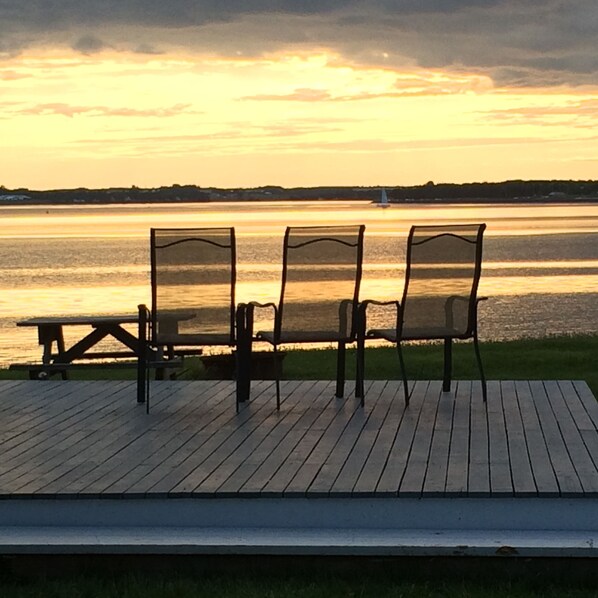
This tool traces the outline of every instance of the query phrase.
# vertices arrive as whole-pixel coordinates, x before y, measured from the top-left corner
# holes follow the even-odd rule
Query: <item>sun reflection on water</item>
[[[15,329],[15,321],[32,316],[125,313],[134,313],[138,304],[150,302],[148,233],[150,227],[195,227],[236,226],[238,242],[238,301],[277,301],[280,289],[283,230],[287,225],[309,226],[365,223],[366,229],[362,298],[397,299],[403,286],[406,235],[412,224],[487,222],[487,228],[480,293],[490,297],[481,326],[488,337],[499,337],[506,329],[505,322],[515,316],[522,318],[521,326],[512,328],[512,336],[531,328],[524,319],[532,316],[541,322],[536,328],[550,330],[552,324],[559,321],[557,296],[568,297],[579,316],[568,318],[569,323],[579,322],[586,330],[598,332],[598,301],[587,300],[598,295],[598,204],[557,205],[395,205],[384,211],[363,202],[312,202],[281,202],[114,206],[10,206],[1,208],[0,229],[0,363],[5,364],[18,358],[39,358],[34,330]],[[320,293],[326,289],[315,281],[305,292]],[[527,308],[518,312],[524,302]]]

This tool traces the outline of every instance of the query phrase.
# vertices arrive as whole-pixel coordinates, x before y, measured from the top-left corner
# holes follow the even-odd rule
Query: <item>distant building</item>
[[[18,202],[27,201],[31,200],[31,197],[26,195],[14,194],[10,194],[12,195],[0,195],[0,202]]]

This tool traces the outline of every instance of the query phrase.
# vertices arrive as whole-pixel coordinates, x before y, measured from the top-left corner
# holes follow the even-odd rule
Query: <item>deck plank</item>
[[[573,402],[576,397],[572,395],[566,403],[561,388],[556,381],[545,381],[544,384],[549,401],[562,435],[566,440],[565,444],[571,461],[577,473],[584,494],[591,496],[598,496],[598,473],[596,466],[589,453],[580,432],[573,418],[567,403]]]
[[[448,460],[445,493],[463,497],[467,494],[470,447],[470,414],[472,395],[472,383],[467,381],[456,381],[455,402],[452,431],[448,453]]]
[[[376,494],[380,496],[394,496],[398,495],[400,485],[403,478],[410,458],[411,450],[422,412],[424,400],[428,393],[430,382],[419,381],[412,386],[409,406],[405,406],[396,394],[395,400],[399,399],[402,409],[402,414],[397,432],[384,468],[376,489]]]
[[[502,402],[505,419],[507,442],[509,454],[511,476],[512,480],[514,493],[519,496],[537,496],[537,488],[533,475],[528,446],[525,434],[521,411],[519,405],[514,381],[503,381],[501,385],[502,389]]]
[[[489,497],[491,489],[490,478],[490,457],[488,421],[488,403],[481,400],[472,392],[472,396],[470,400],[470,448],[468,482],[468,488],[467,495],[473,497]]]
[[[280,441],[275,447],[263,449],[259,455],[253,455],[243,468],[237,471],[226,483],[234,483],[238,488],[237,492],[246,495],[265,495],[281,497],[284,489],[284,485],[277,485],[276,476],[289,456],[297,452],[301,441],[314,424],[323,410],[328,410],[332,401],[342,401],[334,397],[332,386],[329,382],[317,381],[306,391],[302,393],[301,402],[304,408],[292,425],[288,427]],[[268,490],[264,489],[272,482]]]
[[[436,497],[444,495],[448,473],[449,450],[453,431],[453,419],[456,402],[454,392],[442,392],[439,402],[433,429],[432,441],[423,486],[423,496]]]
[[[428,385],[421,409],[421,413],[416,430],[404,475],[401,481],[398,492],[399,496],[412,497],[417,497],[421,496],[429,462],[429,457],[434,435],[434,430],[439,403],[443,395],[440,381],[433,381]]]
[[[284,496],[302,496],[314,491],[316,496],[322,495],[325,491],[318,486],[315,490],[311,490],[315,479],[326,462],[350,421],[355,413],[355,408],[343,401],[340,407],[336,410],[334,418],[319,437],[311,452],[300,465],[284,492]]]
[[[360,438],[368,439],[369,443],[362,445],[363,450],[369,450],[373,441],[371,434],[372,430],[366,430],[367,423],[376,409],[381,393],[385,386],[385,381],[374,381],[371,387],[368,400],[368,409],[362,408],[357,400],[346,406],[354,412],[336,443],[328,455],[308,489],[308,496],[327,496],[332,493],[338,479],[340,481],[334,493],[338,492],[340,496],[350,496],[354,484],[363,466],[363,455],[359,453]],[[343,478],[339,479],[344,470]]]
[[[160,408],[154,410],[150,413],[152,429],[156,430],[159,434],[156,439],[156,443],[139,464],[124,472],[121,478],[115,481],[103,491],[108,494],[130,494],[143,495],[146,489],[151,486],[151,476],[156,471],[160,477],[173,467],[173,461],[178,462],[183,456],[182,447],[192,442],[205,431],[208,425],[219,417],[229,418],[231,414],[231,407],[234,403],[234,397],[228,385],[222,382],[213,385],[198,397],[192,396],[192,393],[180,393],[175,402],[160,401]],[[168,388],[166,386],[158,396],[163,397]]]
[[[511,475],[510,457],[508,445],[501,385],[496,381],[490,381],[488,385],[488,396],[487,403],[489,446],[490,480],[491,495],[495,497],[506,496],[512,496],[514,492],[513,483]]]
[[[380,427],[361,471],[353,488],[353,494],[363,496],[371,497],[376,495],[376,490],[388,461],[390,450],[395,440],[404,411],[404,401],[401,387],[387,384],[383,391],[387,397],[387,410],[380,422]],[[380,405],[382,409],[383,401]]]
[[[488,404],[482,402],[478,382],[456,381],[454,393],[442,393],[440,380],[411,382],[411,404],[405,408],[401,381],[368,381],[365,408],[351,395],[343,399],[333,398],[333,381],[284,381],[281,410],[276,412],[273,381],[254,381],[251,401],[235,412],[233,381],[157,381],[152,384],[152,410],[147,416],[144,405],[137,404],[134,381],[27,381],[0,381],[0,498],[39,498],[248,497],[489,497],[598,497],[598,404],[584,381],[496,381],[489,383]]]
[[[268,396],[272,394],[273,383],[253,384],[252,391],[252,400],[243,406],[237,415],[233,409],[229,409],[223,422],[217,422],[207,428],[199,437],[198,442],[189,445],[186,457],[182,464],[162,478],[151,488],[151,492],[173,496],[192,492],[197,486],[223,458],[223,454],[232,447],[236,446],[248,432],[247,426],[260,424],[275,407],[273,400],[260,400],[265,392],[270,389]]]
[[[583,490],[578,476],[572,463],[559,427],[548,398],[545,387],[542,381],[530,381],[530,387],[534,397],[534,401],[548,450],[552,466],[556,476],[561,496],[579,496]]]
[[[301,402],[309,395],[314,383],[303,392],[300,391],[301,385],[295,382],[292,386],[288,385],[284,386],[286,396],[280,411],[273,409],[261,425],[253,430],[245,439],[238,449],[229,455],[208,478],[204,480],[199,488],[202,493],[209,493],[214,492],[221,496],[236,496],[249,475],[276,449],[280,443],[301,417]],[[250,497],[255,495],[248,493]]]
[[[160,443],[159,425],[155,425],[170,411],[175,410],[182,404],[186,405],[185,412],[190,407],[194,410],[195,404],[194,399],[197,393],[193,391],[193,386],[169,381],[163,381],[156,385],[161,391],[156,393],[157,397],[176,394],[176,400],[174,404],[168,401],[168,410],[164,404],[160,409],[157,404],[152,408],[149,418],[143,413],[146,428],[148,432],[147,438],[142,436],[139,442],[127,442],[126,434],[116,445],[117,451],[113,451],[113,455],[103,460],[87,479],[87,486],[84,478],[75,484],[78,492],[88,494],[98,494],[99,496],[120,495],[120,491],[109,494],[106,491],[109,486],[122,478],[125,471],[133,471],[138,465],[155,447],[154,441]],[[230,406],[226,414],[230,415]],[[152,489],[148,484],[147,489]],[[163,475],[168,474],[164,470]],[[231,399],[230,405],[234,404]],[[174,388],[177,392],[173,393]]]
[[[17,489],[24,485],[27,480],[39,475],[43,472],[54,467],[53,460],[62,458],[62,453],[74,444],[88,436],[87,420],[96,419],[106,413],[112,401],[116,401],[115,395],[120,391],[127,392],[127,385],[111,386],[102,403],[94,409],[95,392],[99,386],[90,383],[78,388],[68,387],[55,402],[46,406],[46,411],[37,415],[31,420],[24,421],[11,425],[20,428],[20,433],[4,444],[3,460],[0,466],[0,479],[4,484],[19,479]],[[35,430],[35,434],[31,434],[28,430]],[[46,382],[39,382],[40,386]]]
[[[106,397],[105,409],[95,412],[95,418],[88,417],[81,423],[81,427],[71,423],[76,432],[72,433],[70,427],[52,430],[53,444],[44,450],[43,456],[39,455],[35,460],[36,467],[31,469],[26,476],[19,478],[20,486],[14,490],[27,494],[47,494],[52,492],[61,493],[65,487],[65,479],[78,465],[101,461],[104,456],[112,454],[110,448],[107,453],[105,448],[111,439],[117,439],[130,432],[130,423],[118,416],[118,412],[112,409],[116,404],[127,402],[131,395],[131,386],[113,390],[111,395]],[[138,435],[143,435],[144,427],[138,431]]]
[[[346,408],[344,401],[332,400],[328,403],[328,407],[324,412],[320,412],[293,448],[282,461],[278,469],[262,488],[261,496],[275,496],[292,495],[294,491],[293,481],[301,468],[311,466],[307,463],[328,428],[335,419],[338,413]],[[331,391],[333,387],[331,381],[327,385],[327,390]]]
[[[551,497],[559,496],[560,491],[549,453],[539,417],[537,413],[531,388],[527,381],[519,381],[514,384],[520,411],[532,472],[538,495]]]
[[[587,414],[594,426],[594,429],[598,428],[598,400],[594,397],[586,383],[581,381],[573,381],[572,383],[585,409]]]
[[[329,492],[337,496],[349,496],[353,494],[354,489],[382,427],[391,404],[390,398],[395,394],[389,384],[384,381],[378,381],[382,383],[379,388],[373,388],[372,394],[378,394],[377,398],[367,409],[363,408],[366,420],[358,435],[353,446],[331,488]]]

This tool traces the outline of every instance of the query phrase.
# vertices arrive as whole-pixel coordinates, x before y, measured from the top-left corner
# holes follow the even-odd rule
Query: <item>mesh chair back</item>
[[[192,339],[191,335],[210,335],[203,344],[234,344],[235,283],[236,279],[236,248],[234,228],[191,228],[185,229],[151,229],[152,341],[156,344],[171,342],[183,344],[202,344],[202,338]]]
[[[417,338],[470,337],[475,327],[475,305],[478,285],[481,272],[482,239],[486,224],[445,226],[412,226],[408,240],[406,278],[402,303],[403,317],[399,332],[403,338]]]
[[[353,226],[288,227],[285,234],[283,254],[283,276],[278,319],[275,334],[279,342],[311,342],[353,339],[357,313],[357,305],[362,272],[364,225]]]

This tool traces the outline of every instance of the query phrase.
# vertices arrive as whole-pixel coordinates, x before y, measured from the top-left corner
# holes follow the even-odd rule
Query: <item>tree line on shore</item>
[[[0,185],[0,203],[6,204],[140,203],[289,200],[316,200],[349,199],[376,201],[380,196],[382,186],[359,187],[339,186],[302,187],[287,188],[278,186],[266,186],[251,188],[233,188],[229,189],[178,184],[153,188],[142,187],[94,189],[83,188],[50,190],[9,189]],[[391,202],[426,202],[439,201],[496,202],[519,201],[598,201],[598,181],[546,180],[512,180],[503,182],[455,183],[435,183],[431,181],[423,185],[409,186],[384,186]]]

